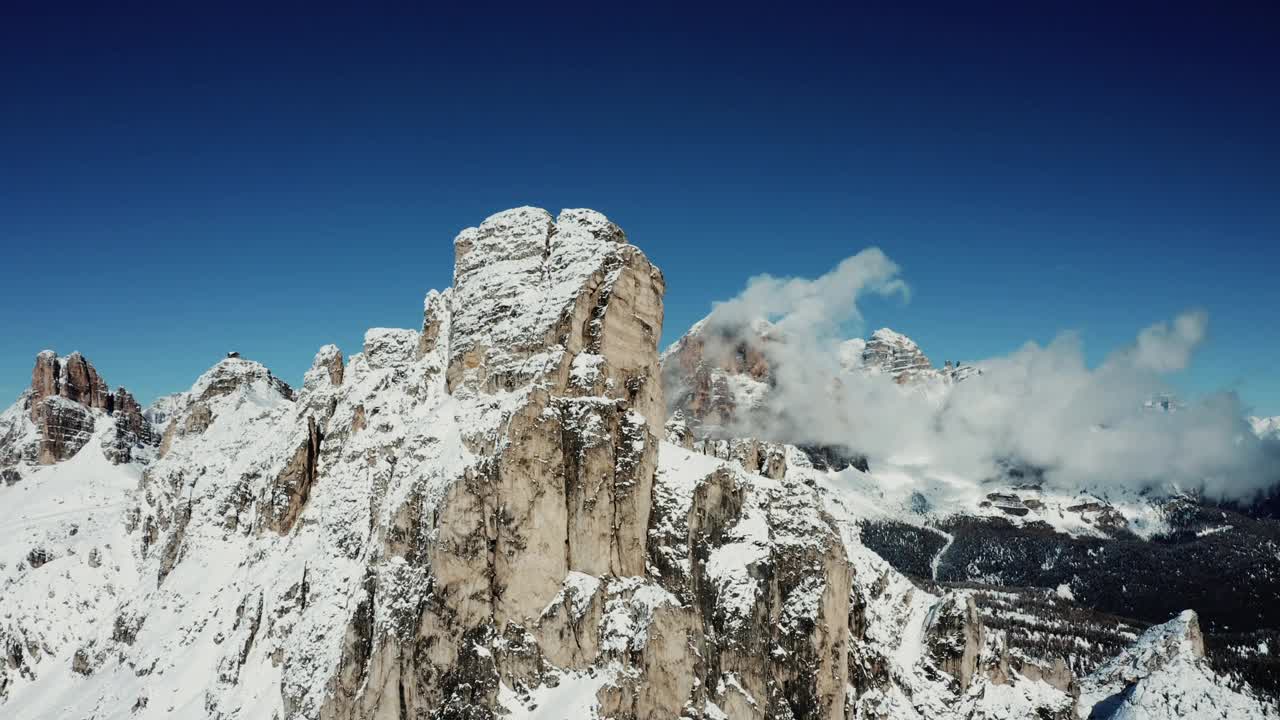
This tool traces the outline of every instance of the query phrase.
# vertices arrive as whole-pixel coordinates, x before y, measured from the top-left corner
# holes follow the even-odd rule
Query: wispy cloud
[[[735,432],[790,442],[842,445],[881,460],[921,462],[979,478],[992,475],[999,460],[1011,458],[1048,468],[1048,481],[1066,489],[1177,488],[1225,498],[1243,498],[1280,480],[1280,447],[1259,440],[1249,429],[1239,399],[1230,391],[1209,396],[1175,413],[1151,412],[1143,404],[1155,394],[1169,391],[1166,374],[1185,369],[1207,337],[1208,315],[1195,309],[1139,330],[1131,344],[1116,351],[1095,367],[1088,366],[1079,337],[1066,332],[1044,347],[1031,342],[1010,355],[976,362],[984,371],[943,393],[905,390],[885,377],[850,372],[840,364],[838,348],[850,326],[864,332],[857,301],[866,294],[909,295],[898,266],[875,247],[844,260],[833,270],[815,279],[756,276],[738,296],[716,305],[707,323],[708,335],[725,344],[754,340],[753,320],[771,319],[778,341],[763,344],[776,382],[762,410],[739,418]]]
[[[824,336],[836,331],[845,323],[863,321],[856,302],[861,295],[872,293],[887,296],[897,294],[908,299],[911,290],[900,276],[900,268],[879,249],[872,247],[845,259],[829,272],[815,279],[795,278],[779,278],[766,274],[751,277],[742,293],[730,300],[716,304],[709,320],[712,327],[719,329],[743,328],[753,321],[762,318],[771,321],[780,332],[801,338]]]

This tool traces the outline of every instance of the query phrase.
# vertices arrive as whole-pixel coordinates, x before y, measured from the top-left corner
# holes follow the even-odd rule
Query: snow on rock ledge
[[[657,427],[665,415],[657,375],[656,345],[661,332],[663,277],[636,247],[627,244],[622,231],[596,211],[566,209],[555,222],[545,210],[522,207],[493,215],[478,227],[465,229],[455,240],[456,260],[452,301],[453,312],[448,381],[450,392],[462,388],[487,392],[511,390],[532,382],[548,381],[563,388],[577,354],[585,352],[607,357],[609,370],[591,390],[612,398],[626,399],[633,408]]]
[[[1176,718],[1260,718],[1277,716],[1275,706],[1256,699],[1248,686],[1214,675],[1205,658],[1204,640],[1195,611],[1187,610],[1168,622],[1150,628],[1127,650],[1101,667],[1083,681],[1079,704],[1080,717],[1102,720],[1172,720]]]

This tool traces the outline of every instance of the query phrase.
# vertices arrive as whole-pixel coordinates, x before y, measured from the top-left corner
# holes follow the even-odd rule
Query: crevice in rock
[[[398,692],[398,720],[407,720],[408,716],[408,712],[406,696],[403,677],[402,673],[398,680],[397,686]]]
[[[271,490],[265,514],[267,527],[282,535],[287,534],[293,527],[308,502],[312,487],[317,479],[319,456],[324,436],[314,417],[308,417],[307,438],[277,478]]]
[[[192,504],[189,500],[181,505],[173,520],[173,528],[169,535],[161,556],[157,580],[157,587],[161,584],[179,560],[187,526],[190,520],[192,512]]]
[[[237,678],[240,670],[245,664],[251,651],[261,624],[264,603],[263,596],[259,593],[256,609],[249,622],[248,634],[240,650],[238,658],[238,663],[236,671]]]

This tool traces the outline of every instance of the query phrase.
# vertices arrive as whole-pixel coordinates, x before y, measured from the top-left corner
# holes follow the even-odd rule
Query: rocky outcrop
[[[867,372],[884,374],[900,385],[925,384],[938,381],[956,382],[980,373],[979,368],[956,361],[946,360],[940,369],[936,368],[914,340],[889,328],[881,328],[873,333],[868,340],[855,339],[847,342],[841,349],[844,362],[849,369],[858,368]]]
[[[331,385],[338,386],[342,384],[344,376],[344,358],[339,348],[335,345],[330,344],[323,347],[318,352],[311,369],[304,380],[304,386],[320,381],[327,380]]]
[[[32,419],[37,420],[36,415],[45,397],[57,396],[91,409],[110,410],[112,397],[105,383],[91,364],[80,353],[75,352],[64,358],[59,358],[52,350],[45,350],[38,354],[32,375],[31,394]]]
[[[1205,645],[1197,614],[1193,611],[1185,611],[1168,622],[1151,628],[1140,637],[1135,645],[1098,669],[1089,678],[1090,690],[1096,691],[1100,687],[1126,687],[1140,681],[1173,665],[1185,662],[1195,663],[1205,658]]]
[[[664,586],[697,614],[699,661],[693,668],[706,692],[704,699],[709,718],[721,711],[734,718],[773,717],[843,717],[849,671],[846,662],[852,613],[848,591],[853,573],[845,557],[844,546],[822,510],[816,493],[800,479],[775,481],[744,471],[739,460],[726,463],[701,459],[715,469],[689,486],[674,477],[655,486],[655,512],[651,533],[650,563]],[[669,467],[678,467],[702,455],[666,445]]]
[[[39,435],[37,462],[43,466],[70,459],[88,443],[93,434],[95,426],[93,413],[86,407],[57,395],[45,397],[32,407],[32,412]]]
[[[306,504],[318,474],[318,461],[323,435],[314,418],[308,417],[306,438],[277,477],[259,514],[267,528],[280,534],[285,534],[290,531]]]
[[[751,412],[767,392],[773,380],[773,370],[764,348],[774,340],[772,327],[762,320],[748,330],[729,330],[718,328],[705,319],[696,325],[662,355],[663,384],[667,391],[670,411],[681,415],[699,437],[718,434],[721,428],[728,429],[744,414]]]
[[[462,232],[455,243],[458,258],[446,332],[438,304],[428,299],[423,338],[436,334],[435,346],[423,341],[419,353],[442,351],[448,359],[445,388],[455,397],[472,402],[509,404],[500,415],[462,428],[467,447],[488,459],[467,470],[443,501],[440,541],[426,550],[438,592],[419,623],[415,644],[454,645],[458,637],[486,633],[521,636],[538,623],[546,606],[572,572],[597,578],[643,575],[650,496],[658,444],[648,419],[661,420],[662,400],[655,378],[661,318],[662,277],[610,222],[591,212],[566,210],[555,223],[544,211],[522,209],[496,215],[477,228]],[[440,663],[447,657],[466,658],[455,651],[425,666],[454,679],[411,697],[409,709],[459,701],[461,678]],[[538,684],[536,651],[533,658],[505,656],[512,685]],[[489,688],[468,701],[494,706],[497,681],[467,684],[474,689]],[[578,668],[597,660],[584,654],[556,659]]]
[[[1196,612],[1188,610],[1167,622],[1150,628],[1133,645],[1083,680],[1080,698],[1080,716],[1105,720],[1109,718],[1242,717],[1276,717],[1275,705],[1258,699],[1248,687],[1233,679],[1216,676],[1206,663],[1204,639]]]
[[[536,617],[568,571],[597,575],[643,575],[644,539],[658,441],[647,418],[662,419],[662,399],[656,376],[663,285],[661,275],[612,223],[591,212],[566,210],[555,223],[543,210],[522,209],[496,215],[478,228],[463,231],[455,242],[457,256],[448,348],[447,390],[453,395],[478,399],[519,393],[502,429],[479,425],[464,429],[464,439],[473,452],[492,456],[464,487],[473,497],[457,500],[466,506],[485,508],[474,520],[488,519],[493,567],[474,569],[494,576],[492,608],[497,624]]]
[[[112,399],[106,385],[91,364],[78,352],[61,359],[53,351],[47,350],[37,354],[28,400],[31,420],[37,425],[39,436],[38,463],[45,465],[66,460],[73,456],[88,442],[94,431],[93,410],[109,410]]]
[[[880,328],[866,342],[862,352],[862,360],[864,367],[889,374],[899,385],[910,382],[922,373],[933,370],[933,365],[913,340],[888,328]]]
[[[748,472],[776,480],[781,480],[786,476],[788,448],[782,445],[752,438],[733,438],[716,440],[702,440],[691,443],[691,449],[716,458],[737,462]]]
[[[949,594],[932,608],[926,622],[927,654],[933,664],[956,680],[960,689],[968,688],[978,669],[979,658],[984,642],[983,629],[973,598],[966,594]]]
[[[9,417],[0,422],[4,437],[0,438],[0,466],[13,466],[25,462],[47,465],[71,459],[87,444],[101,424],[109,428],[102,437],[101,448],[105,456],[114,464],[125,464],[137,459],[146,460],[160,439],[133,396],[122,387],[111,393],[93,365],[78,352],[60,358],[50,349],[37,354],[30,390],[25,393],[21,402],[26,409],[26,418]],[[10,467],[11,474],[20,474],[20,470]]]
[[[104,454],[114,464],[124,464],[133,461],[141,453],[145,453],[159,445],[161,437],[146,418],[141,407],[130,393],[121,386],[113,396],[111,402],[114,433],[103,439],[102,447]]]

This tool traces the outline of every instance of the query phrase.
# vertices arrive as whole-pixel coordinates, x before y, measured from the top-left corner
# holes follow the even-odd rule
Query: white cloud
[[[1184,369],[1188,366],[1192,352],[1204,341],[1208,324],[1208,315],[1203,311],[1192,311],[1178,316],[1171,327],[1166,323],[1158,323],[1142,330],[1138,337],[1132,353],[1132,361],[1135,365],[1158,372],[1170,372]]]
[[[1262,443],[1250,432],[1238,399],[1232,394],[1215,395],[1175,413],[1152,412],[1143,405],[1154,394],[1169,390],[1163,375],[1185,369],[1207,336],[1208,316],[1195,310],[1140,330],[1133,344],[1112,354],[1096,368],[1088,366],[1079,337],[1067,332],[1045,347],[1031,342],[1011,355],[978,362],[984,373],[956,385],[944,400],[894,385],[887,377],[848,372],[840,363],[841,329],[854,324],[862,332],[857,300],[866,293],[908,295],[896,264],[874,247],[844,260],[834,270],[816,279],[754,277],[740,295],[715,307],[707,325],[726,346],[753,339],[752,321],[761,317],[773,321],[778,342],[764,343],[761,349],[769,357],[775,384],[762,411],[740,419],[734,433],[791,442],[841,445],[877,459],[922,462],[979,478],[993,475],[997,461],[1010,457],[1047,468],[1049,482],[1068,488],[1195,488],[1217,497],[1241,498],[1279,479],[1277,444]]]
[[[765,273],[751,278],[743,292],[731,300],[716,304],[710,317],[712,327],[722,329],[742,328],[759,318],[770,320],[781,333],[800,337],[812,337],[831,333],[847,322],[861,322],[862,318],[857,306],[858,297],[868,292],[886,296],[898,294],[909,298],[909,288],[900,277],[900,268],[879,249],[872,247],[845,259],[829,272],[815,279],[793,278],[778,278]]]

